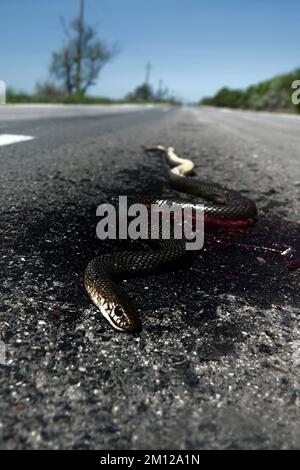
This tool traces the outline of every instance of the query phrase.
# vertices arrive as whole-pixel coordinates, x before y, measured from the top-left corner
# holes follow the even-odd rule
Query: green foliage
[[[232,90],[226,87],[224,87],[218,91],[216,95],[212,98],[204,98],[202,102],[203,104],[212,105],[223,107],[238,108],[243,106],[243,102],[244,96],[243,92],[239,90]]]
[[[95,97],[79,94],[67,95],[59,88],[58,88],[50,82],[36,84],[36,91],[33,95],[23,92],[18,92],[10,88],[7,91],[7,104],[36,104],[40,103],[45,104],[85,104],[89,105],[106,104],[137,103],[137,102],[150,103],[158,103],[180,104],[176,99],[170,96],[163,100],[160,98],[156,100],[156,95],[148,94],[150,93],[145,94],[145,90],[141,89],[142,93],[137,93],[138,99],[130,93],[125,99],[115,100],[103,97]],[[147,100],[142,99],[146,96]]]
[[[36,103],[50,104],[110,104],[118,102],[107,98],[99,97],[92,97],[80,95],[72,95],[70,96],[62,94],[62,95],[57,94],[56,96],[49,94],[49,90],[46,94],[41,93],[37,93],[33,95],[28,94],[23,92],[16,92],[10,88],[7,92],[7,104],[38,104]],[[48,90],[44,90],[45,92]]]
[[[270,80],[265,81],[258,84],[250,86],[244,90],[240,90],[230,89],[225,87],[218,91],[215,96],[204,98],[200,104],[222,107],[249,109],[257,110],[280,111],[296,111],[300,112],[300,105],[293,105],[291,98],[293,91],[291,87],[293,80],[300,80],[300,68],[291,73],[278,76]]]
[[[141,84],[142,85],[137,86],[133,92],[128,94],[125,98],[130,101],[145,102],[149,102],[153,100],[154,96],[154,94],[152,88],[149,84],[145,83]]]
[[[160,88],[156,93],[150,85],[146,83],[142,83],[142,84],[136,87],[134,91],[126,95],[125,100],[126,102],[133,103],[139,102],[144,103],[166,103],[170,104],[179,105],[180,103],[176,98],[168,93],[168,89],[166,88],[162,90]]]

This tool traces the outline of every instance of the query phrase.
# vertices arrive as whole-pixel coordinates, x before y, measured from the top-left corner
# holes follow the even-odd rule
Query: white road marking
[[[21,135],[5,134],[0,134],[0,146],[3,146],[12,144],[24,141],[28,141],[34,139],[34,137],[30,136]]]

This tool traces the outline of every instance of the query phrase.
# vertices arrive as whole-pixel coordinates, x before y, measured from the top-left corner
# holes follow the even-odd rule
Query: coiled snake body
[[[153,247],[147,251],[122,251],[97,257],[90,262],[85,270],[84,281],[87,293],[103,315],[116,330],[121,331],[134,332],[141,330],[141,320],[134,305],[127,295],[119,288],[116,282],[122,278],[154,271],[168,263],[178,259],[185,255],[185,241],[172,239],[168,240],[161,239],[153,241],[149,240]],[[172,147],[166,148],[161,146],[145,148],[146,151],[159,151],[165,154],[172,169],[169,172],[169,181],[171,186],[180,191],[191,194],[205,199],[204,207],[205,215],[205,220],[218,224],[231,224],[239,226],[251,223],[255,220],[257,213],[256,205],[252,200],[242,196],[237,192],[226,189],[214,183],[203,182],[196,178],[187,176],[194,170],[194,163],[190,160],[178,157]],[[195,208],[204,202],[198,200],[190,204]],[[178,205],[178,201],[165,199],[165,203]],[[155,198],[151,202],[157,202]]]

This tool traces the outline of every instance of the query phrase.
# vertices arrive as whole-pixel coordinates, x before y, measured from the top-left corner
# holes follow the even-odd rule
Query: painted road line
[[[20,142],[27,141],[34,139],[34,137],[30,136],[21,135],[5,134],[0,134],[0,146],[3,146],[12,144]]]

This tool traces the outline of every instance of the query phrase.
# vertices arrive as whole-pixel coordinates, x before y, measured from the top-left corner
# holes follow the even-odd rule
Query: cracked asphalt
[[[299,224],[300,166],[300,121],[299,117],[199,108],[140,107],[35,107],[3,107],[0,111],[0,133],[33,135],[35,140],[0,147],[1,220],[0,399],[0,437],[3,449],[300,449],[300,371],[299,288],[300,228]],[[243,230],[207,229],[204,248],[186,263],[171,271],[123,282],[124,288],[137,304],[143,323],[143,332],[134,335],[117,334],[102,317],[84,292],[83,269],[95,255],[124,247],[124,242],[100,241],[95,236],[97,206],[119,195],[172,194],[167,182],[167,164],[158,156],[144,154],[140,146],[159,144],[175,146],[177,151],[196,161],[198,175],[241,191],[257,201],[259,212],[258,224]]]

